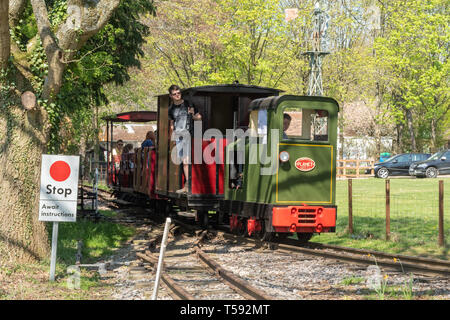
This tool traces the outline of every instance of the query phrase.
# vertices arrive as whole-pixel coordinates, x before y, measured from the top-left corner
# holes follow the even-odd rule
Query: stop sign
[[[78,192],[79,156],[47,155],[42,155],[41,174],[39,221],[41,221],[76,222],[76,215]]]

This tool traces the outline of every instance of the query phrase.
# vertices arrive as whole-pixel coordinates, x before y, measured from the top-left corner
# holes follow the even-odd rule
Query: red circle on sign
[[[51,165],[50,170],[50,176],[56,181],[61,182],[66,180],[70,175],[71,171],[70,167],[66,162],[62,161],[56,161]]]

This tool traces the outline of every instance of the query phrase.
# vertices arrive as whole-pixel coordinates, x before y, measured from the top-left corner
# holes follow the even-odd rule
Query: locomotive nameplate
[[[301,157],[303,158],[298,158],[295,162],[295,166],[299,171],[306,172],[312,171],[316,166],[315,161],[307,157]]]

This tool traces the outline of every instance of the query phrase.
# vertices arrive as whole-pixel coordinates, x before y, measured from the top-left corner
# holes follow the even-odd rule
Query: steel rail
[[[216,262],[207,255],[200,247],[200,243],[203,241],[207,234],[207,230],[204,230],[198,234],[198,238],[195,244],[195,252],[197,255],[198,259],[211,269],[217,277],[221,279],[226,285],[245,298],[251,300],[273,300],[274,298],[267,295],[261,291],[253,287],[243,279],[239,278],[231,272],[224,269]],[[180,286],[169,276],[163,272],[161,278],[165,285],[179,298],[183,300],[195,300],[196,298]],[[137,252],[136,255],[141,259],[150,263],[154,268],[157,265],[158,259],[152,255],[148,250],[143,253]],[[164,262],[163,270],[167,268],[167,266]],[[153,239],[152,242],[153,243],[158,239]]]
[[[197,246],[196,252],[200,260],[202,261],[219,276],[226,282],[228,286],[229,286],[248,299],[263,300],[274,300],[274,298],[267,295],[258,289],[255,288],[248,283],[244,280],[237,277],[231,272],[224,269],[199,248]]]
[[[176,284],[174,280],[167,275],[163,273],[162,272],[161,277],[161,278],[165,284],[176,296],[182,300],[195,300],[195,297],[193,296],[177,284]],[[137,256],[142,259],[150,263],[154,267],[156,267],[158,260],[146,254],[140,253],[136,253]]]
[[[367,265],[375,265],[393,269],[405,272],[411,272],[429,274],[435,276],[443,276],[450,277],[450,268],[446,266],[435,265],[430,262],[426,263],[422,260],[419,262],[411,262],[413,258],[412,256],[410,262],[403,261],[394,255],[372,251],[356,252],[359,250],[350,248],[350,250],[346,251],[344,246],[337,249],[337,245],[332,249],[346,252],[347,254],[329,251],[333,248],[329,248],[317,246],[315,249],[304,247],[295,246],[290,244],[278,243],[271,243],[274,245],[280,250],[291,252],[297,252],[305,254],[329,258],[347,262],[357,263]]]
[[[378,257],[390,259],[394,259],[398,260],[402,262],[408,262],[418,264],[428,264],[434,266],[439,266],[450,269],[450,261],[445,260],[428,258],[411,256],[399,254],[391,254],[383,252],[376,251],[364,249],[359,249],[326,244],[317,243],[313,242],[310,242],[307,244],[313,248],[327,249],[352,253],[370,255]]]
[[[357,263],[367,265],[376,265],[405,272],[410,272],[421,273],[429,275],[450,277],[450,262],[444,260],[393,254],[369,250],[350,248],[333,245],[326,245],[317,243],[309,242],[300,246],[296,240],[292,239],[280,239],[270,242],[265,242],[272,248],[288,252],[296,252],[314,256],[324,257],[341,261]],[[225,234],[227,238],[238,238],[252,243],[259,246],[264,244],[259,240],[240,236],[226,232]],[[328,251],[327,250],[339,251],[344,253]]]

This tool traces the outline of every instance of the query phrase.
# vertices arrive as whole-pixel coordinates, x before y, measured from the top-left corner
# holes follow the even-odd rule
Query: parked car
[[[411,164],[409,170],[409,174],[415,176],[419,177],[436,178],[440,174],[450,174],[450,149],[438,152],[434,154],[425,161],[420,162]]]
[[[374,168],[374,173],[376,177],[385,179],[389,176],[400,175],[409,175],[409,169],[412,163],[427,160],[430,156],[430,154],[418,153],[405,153],[403,154],[396,155],[382,162],[375,163]]]

